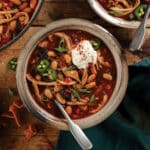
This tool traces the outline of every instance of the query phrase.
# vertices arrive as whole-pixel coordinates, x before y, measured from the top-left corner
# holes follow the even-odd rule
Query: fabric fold
[[[98,125],[88,129],[84,130],[86,134],[93,143],[93,150],[150,150],[150,59],[145,59],[136,65],[129,66],[129,81],[127,91],[125,96],[121,104],[117,110],[107,119],[102,123]],[[55,148],[57,150],[79,150],[81,149],[76,142],[70,132],[66,131],[61,131]]]

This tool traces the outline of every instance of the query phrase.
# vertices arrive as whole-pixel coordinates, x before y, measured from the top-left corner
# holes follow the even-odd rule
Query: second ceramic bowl
[[[104,10],[104,7],[100,5],[100,3],[96,0],[88,0],[89,3],[91,7],[97,14],[98,15],[105,20],[110,23],[120,27],[129,28],[138,28],[140,24],[140,21],[129,21],[121,18],[115,17],[109,14],[105,8]],[[147,27],[150,27],[150,18],[147,23]]]

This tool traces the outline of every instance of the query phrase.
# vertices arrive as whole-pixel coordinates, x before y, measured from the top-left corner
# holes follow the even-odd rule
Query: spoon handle
[[[139,50],[141,47],[144,39],[145,31],[146,24],[149,16],[150,10],[150,5],[148,5],[148,8],[143,20],[140,25],[138,29],[136,31],[133,39],[129,47],[130,50],[133,51]]]
[[[62,106],[59,102],[55,100],[56,105],[58,106],[64,116],[67,120],[70,130],[75,139],[81,147],[83,150],[90,150],[93,146],[91,142],[79,126],[72,121]]]
[[[82,130],[78,125],[73,122],[71,124],[70,122],[69,128],[70,126],[70,130],[72,134],[76,140],[83,150],[89,150],[93,147],[91,142]]]

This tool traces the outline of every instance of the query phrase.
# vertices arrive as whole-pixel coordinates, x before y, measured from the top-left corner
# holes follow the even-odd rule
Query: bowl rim
[[[20,36],[23,36],[25,32],[29,29],[35,19],[39,13],[45,0],[38,0],[38,3],[36,8],[28,24],[24,27],[22,31],[18,33],[15,37],[8,42],[2,46],[0,47],[0,51],[4,50],[5,49],[14,43],[20,38],[22,37]]]
[[[139,27],[140,23],[140,21],[136,21],[132,20],[134,21],[129,21],[124,19],[118,18],[120,17],[115,17],[109,14],[106,9],[102,8],[104,7],[102,6],[101,5],[97,0],[88,0],[88,2],[93,10],[97,13],[96,14],[108,22],[119,27],[121,27],[131,29],[135,29]],[[150,27],[150,19],[148,19],[147,23],[147,27]]]
[[[72,18],[68,19],[63,19],[53,22],[49,24],[44,28],[35,34],[28,42],[25,47],[22,51],[19,57],[18,62],[17,70],[16,74],[17,86],[19,94],[22,99],[23,102],[28,109],[30,111],[37,117],[42,120],[62,130],[68,130],[68,127],[65,121],[65,119],[60,119],[56,117],[55,117],[46,111],[46,110],[39,106],[35,100],[34,100],[29,91],[26,79],[26,71],[29,59],[31,54],[39,41],[39,39],[41,40],[50,32],[66,29],[66,27],[70,29],[76,29],[81,28],[85,31],[89,33],[93,31],[94,32],[90,34],[97,35],[101,32],[110,40],[107,43],[107,44],[103,41],[106,45],[110,48],[108,45],[112,42],[113,48],[115,47],[115,51],[113,51],[111,47],[111,51],[116,63],[116,58],[117,60],[116,66],[117,68],[117,76],[118,76],[115,89],[114,89],[113,93],[108,102],[100,111],[87,117],[81,119],[73,120],[82,128],[88,128],[97,124],[103,121],[104,120],[113,113],[122,100],[123,95],[124,96],[127,85],[128,75],[128,71],[126,62],[121,53],[121,47],[115,38],[106,30],[100,26],[92,23],[92,22],[83,19],[79,19]],[[101,35],[101,39],[103,38],[104,41],[104,37]],[[117,94],[121,92],[121,96]],[[114,98],[118,100],[113,101]],[[122,79],[124,82],[121,83]],[[88,32],[86,28],[84,27],[88,28]],[[89,31],[90,28],[91,31]],[[107,110],[106,108],[107,105]]]

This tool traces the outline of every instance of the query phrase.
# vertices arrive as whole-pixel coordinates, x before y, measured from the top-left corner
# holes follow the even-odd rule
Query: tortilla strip
[[[68,86],[76,84],[76,81],[74,81],[66,82],[61,80],[57,80],[57,82],[58,82],[62,85],[68,85]]]
[[[86,83],[88,78],[88,72],[86,67],[85,69],[83,69],[82,76],[82,80],[81,83],[83,87]]]
[[[5,14],[3,15],[10,14],[14,14],[18,12],[20,10],[17,9],[13,9],[15,10],[7,10],[3,11],[5,10],[1,11],[0,10],[0,14]]]
[[[14,119],[14,117],[12,113],[10,112],[6,112],[2,114],[1,117],[7,118]]]
[[[33,78],[30,74],[27,74],[26,76],[28,80],[32,82],[33,84],[33,82],[38,85],[43,86],[55,86],[56,84],[56,82],[50,82],[38,81]]]
[[[21,127],[21,122],[19,117],[18,108],[17,108],[12,104],[11,106],[10,104],[9,111],[10,112],[13,114],[15,120],[18,127]]]
[[[11,21],[16,19],[22,16],[26,17],[25,18],[23,22],[24,26],[25,25],[29,22],[29,17],[28,13],[24,12],[19,12],[12,17],[8,19],[0,19],[0,25],[6,23],[11,22]]]
[[[85,103],[86,102],[76,101],[75,102],[71,101],[70,102],[68,101],[65,103],[68,105],[76,106],[74,105],[87,105],[87,102]]]

